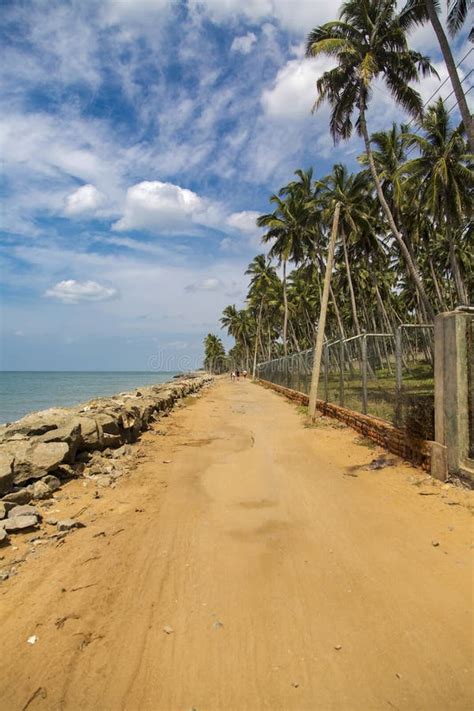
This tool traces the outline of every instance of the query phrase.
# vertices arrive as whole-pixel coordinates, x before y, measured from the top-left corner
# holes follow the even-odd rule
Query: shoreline
[[[3,402],[0,414],[0,428],[14,423],[30,415],[51,409],[63,409],[78,408],[93,400],[115,397],[123,393],[150,387],[159,386],[196,375],[200,371],[101,371],[97,370],[85,371],[26,371],[2,370],[0,374],[1,389]],[[8,383],[8,376],[22,378],[17,382]],[[45,375],[45,382],[40,380]]]
[[[3,524],[12,508],[27,505],[34,500],[50,498],[55,490],[59,489],[64,481],[88,475],[111,474],[114,468],[100,460],[127,454],[127,447],[139,439],[140,435],[154,423],[169,412],[178,401],[197,392],[212,381],[212,377],[206,374],[185,374],[161,384],[138,388],[111,396],[97,397],[69,408],[51,408],[31,413],[14,422],[0,426],[0,520],[0,542],[8,542]],[[7,524],[8,533],[15,532],[14,524]],[[19,521],[19,531],[25,528],[25,521]],[[35,528],[37,521],[32,519],[30,527]]]

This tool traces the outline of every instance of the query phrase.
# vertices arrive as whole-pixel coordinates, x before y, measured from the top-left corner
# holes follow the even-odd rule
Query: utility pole
[[[338,202],[335,207],[332,228],[328,250],[326,269],[323,291],[319,321],[316,340],[312,372],[309,402],[309,417],[314,420],[316,416],[316,409],[322,354],[324,340],[325,326],[330,286],[332,274],[333,260],[338,228],[340,209],[340,203]]]

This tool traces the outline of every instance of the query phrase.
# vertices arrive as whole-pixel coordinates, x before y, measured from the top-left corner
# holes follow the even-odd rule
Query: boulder
[[[61,422],[68,414],[67,410],[60,408],[50,408],[50,409],[38,412],[32,413],[11,424],[7,425],[4,434],[4,438],[10,440],[17,435],[22,435],[28,437],[44,435],[45,433],[58,428],[58,422]]]
[[[0,520],[4,519],[6,517],[7,513],[7,509],[4,502],[0,502]]]
[[[65,462],[70,463],[74,462],[77,451],[81,443],[81,423],[75,418],[71,418],[55,429],[47,432],[37,438],[37,441],[48,443],[53,442],[63,442],[68,445],[69,451],[64,460]]]
[[[34,515],[40,519],[41,517],[38,509],[32,506],[28,505],[22,505],[18,506],[14,506],[8,513],[8,518],[14,518],[20,516]]]
[[[8,535],[5,529],[1,527],[0,528],[0,545],[8,542]]]
[[[0,450],[0,495],[7,492],[11,490],[13,485],[13,474],[14,458],[12,454],[2,450]]]
[[[107,448],[109,447],[114,448],[120,446],[125,439],[123,430],[120,426],[118,420],[114,416],[109,413],[104,412],[95,415],[95,420],[98,426],[101,442],[101,448]]]
[[[18,504],[27,504],[31,500],[32,496],[30,491],[26,488],[22,488],[10,493],[3,497],[3,502]]]
[[[24,516],[19,516],[12,518],[7,518],[0,522],[0,527],[2,527],[8,532],[15,532],[19,531],[33,528],[38,525],[38,520],[37,516],[33,515],[26,515]]]
[[[76,419],[76,423],[80,424],[81,430],[81,438],[78,451],[92,451],[98,449],[102,449],[103,446],[100,435],[99,428],[96,422],[92,417],[79,415]]]
[[[28,441],[9,441],[2,445],[2,449],[6,454],[14,459],[13,468],[13,484],[19,484],[34,479],[43,478],[51,469],[55,469],[68,455],[69,449],[68,445],[64,442],[49,442],[51,443],[38,442],[34,440]]]

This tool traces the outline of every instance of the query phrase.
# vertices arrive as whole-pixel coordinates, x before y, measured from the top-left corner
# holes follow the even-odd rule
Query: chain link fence
[[[336,404],[352,410],[377,417],[404,429],[412,437],[432,440],[434,436],[434,406],[433,325],[400,324],[394,333],[366,333],[349,338],[326,343],[324,347],[318,397],[326,402]],[[313,357],[313,349],[258,364],[257,373],[259,378],[309,395]]]

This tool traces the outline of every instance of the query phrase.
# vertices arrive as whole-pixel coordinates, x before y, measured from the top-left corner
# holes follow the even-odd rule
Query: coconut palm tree
[[[288,307],[287,288],[287,264],[290,259],[297,264],[304,258],[304,239],[305,229],[308,217],[308,211],[305,203],[298,188],[292,188],[288,186],[282,190],[283,198],[279,195],[272,195],[270,201],[276,206],[273,213],[265,214],[257,218],[257,226],[267,228],[267,233],[261,238],[264,243],[273,242],[269,254],[270,258],[276,258],[282,267],[282,276],[284,311],[283,330],[282,334],[284,354],[287,354]]]
[[[409,144],[416,146],[420,152],[420,156],[409,161],[401,169],[409,178],[410,185],[419,193],[419,202],[423,210],[427,210],[446,236],[449,252],[449,259],[459,301],[462,305],[468,303],[468,297],[460,263],[455,236],[461,229],[465,216],[470,216],[472,209],[472,191],[474,187],[474,175],[472,169],[473,156],[468,153],[463,124],[453,129],[444,101],[440,98],[434,105],[430,106],[419,124],[425,135],[412,134],[408,138]]]
[[[356,126],[359,133],[363,136],[367,158],[377,194],[393,235],[403,256],[411,278],[430,317],[434,319],[434,312],[424,287],[422,277],[408,249],[401,230],[397,224],[384,195],[373,157],[367,123],[367,111],[371,98],[373,82],[379,77],[383,77],[393,97],[411,116],[418,117],[422,112],[421,96],[409,84],[420,79],[420,73],[424,75],[434,71],[427,57],[408,48],[405,32],[396,9],[396,0],[348,0],[342,4],[339,21],[327,23],[312,30],[308,37],[306,51],[307,56],[314,57],[323,54],[335,59],[337,63],[334,68],[325,72],[316,83],[318,94],[315,109],[327,100],[331,107],[330,129],[334,140],[350,138],[353,127],[352,117],[356,110],[358,114]]]
[[[257,313],[253,360],[253,367],[252,374],[255,379],[256,372],[258,349],[259,343],[261,346],[261,332],[263,311],[264,307],[267,302],[268,295],[272,286],[278,278],[275,269],[265,255],[261,254],[255,257],[249,265],[245,273],[251,276],[250,285],[247,299],[250,305],[256,305]]]
[[[226,366],[225,357],[225,350],[222,342],[220,338],[213,334],[209,333],[204,340],[204,347],[205,351],[204,364],[205,368],[211,373],[219,373],[224,372]]]
[[[408,0],[401,14],[400,19],[402,25],[407,32],[415,25],[420,25],[430,22],[432,25],[438,40],[454,91],[459,109],[467,134],[471,152],[474,152],[474,124],[462,86],[450,46],[439,17],[440,7],[439,0]],[[468,8],[472,6],[472,0],[456,0],[452,2],[448,1],[448,27],[454,35],[461,27],[467,15]]]
[[[473,0],[447,0],[448,12],[447,22],[449,31],[452,36],[458,33],[463,25],[467,17],[468,10],[472,8],[473,4]]]
[[[251,335],[251,325],[248,312],[244,309],[238,310],[235,305],[229,305],[224,310],[220,322],[223,327],[227,329],[228,334],[232,336],[241,347],[244,355],[243,360],[243,364],[247,370],[249,367],[249,351]]]

